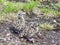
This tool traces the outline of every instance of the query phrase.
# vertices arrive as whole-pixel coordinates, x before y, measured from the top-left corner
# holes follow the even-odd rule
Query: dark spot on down
[[[22,31],[23,30],[19,30],[14,27],[9,27],[11,33],[19,35]]]
[[[34,42],[32,41],[30,41],[28,36],[23,36],[24,40],[25,38],[27,42],[32,43]]]

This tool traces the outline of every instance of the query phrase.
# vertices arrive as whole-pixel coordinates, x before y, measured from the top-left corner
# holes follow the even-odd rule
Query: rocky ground
[[[5,22],[0,24],[0,45],[60,45],[60,29],[58,28],[59,26],[58,27],[56,23],[57,20],[59,23],[60,19],[59,17],[55,18],[45,18],[43,14],[43,13],[38,12],[40,13],[34,12],[35,13],[31,15],[27,15],[26,12],[20,11],[18,14],[18,18],[14,20],[10,21],[5,21]],[[57,27],[55,27],[57,28],[51,31],[46,30],[44,31],[41,29],[40,29],[39,25],[45,22],[48,22],[52,24],[52,25],[56,25]]]
[[[0,45],[60,45],[60,25],[57,23],[60,23],[60,17],[56,17],[49,15],[49,17],[45,17],[43,12],[40,11],[39,8],[36,8],[34,11],[27,13],[23,11],[19,11],[17,15],[17,18],[12,20],[10,20],[10,19],[5,21],[2,23],[0,23]],[[40,28],[40,25],[44,23],[47,23],[45,22],[52,24],[53,25],[55,29],[51,30],[44,30]],[[25,2],[25,0],[21,0],[21,2]],[[10,1],[14,1],[15,0],[8,0]],[[54,2],[54,1],[55,0],[51,1]],[[16,14],[13,15],[16,16]],[[17,0],[16,1],[19,2]],[[44,4],[45,4],[45,3],[44,2]]]

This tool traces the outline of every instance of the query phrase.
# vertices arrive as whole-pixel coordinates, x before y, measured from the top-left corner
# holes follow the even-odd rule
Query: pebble
[[[52,39],[52,43],[55,43],[54,39],[53,41]]]

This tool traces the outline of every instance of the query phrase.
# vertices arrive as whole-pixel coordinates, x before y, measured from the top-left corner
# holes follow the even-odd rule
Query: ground
[[[9,15],[11,16],[10,13],[8,13],[6,14],[8,15],[5,15],[5,17],[6,19],[2,21],[4,22],[0,22],[0,45],[60,45],[60,16],[57,15],[57,16],[50,13],[49,12],[53,10],[39,10],[42,9],[42,8],[38,6],[38,7],[35,8],[34,11],[28,10],[27,12],[26,9],[28,8],[24,7],[27,8],[23,10],[19,10],[18,13],[14,12],[16,13],[11,13],[13,17],[14,15],[14,17],[9,18],[9,16],[6,16]],[[45,16],[45,13],[47,13],[48,11],[48,14],[46,14],[48,16]],[[29,5],[28,7],[30,7]],[[45,9],[44,7],[43,9]]]

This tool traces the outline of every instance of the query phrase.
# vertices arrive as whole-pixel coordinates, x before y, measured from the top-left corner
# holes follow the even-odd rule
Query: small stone
[[[52,39],[52,43],[55,43],[54,39],[53,41]]]
[[[6,38],[4,38],[4,41],[6,41]]]
[[[41,36],[42,35],[40,32],[37,34]]]
[[[54,34],[57,32],[53,31]]]
[[[10,40],[10,38],[7,39]]]
[[[10,33],[8,33],[7,36],[10,36]]]
[[[29,40],[34,43],[34,41],[35,43],[34,38],[33,38],[29,39]]]
[[[57,44],[52,44],[55,45]]]
[[[46,44],[48,42],[43,42],[43,44]]]
[[[56,23],[56,20],[54,20],[52,21]]]

